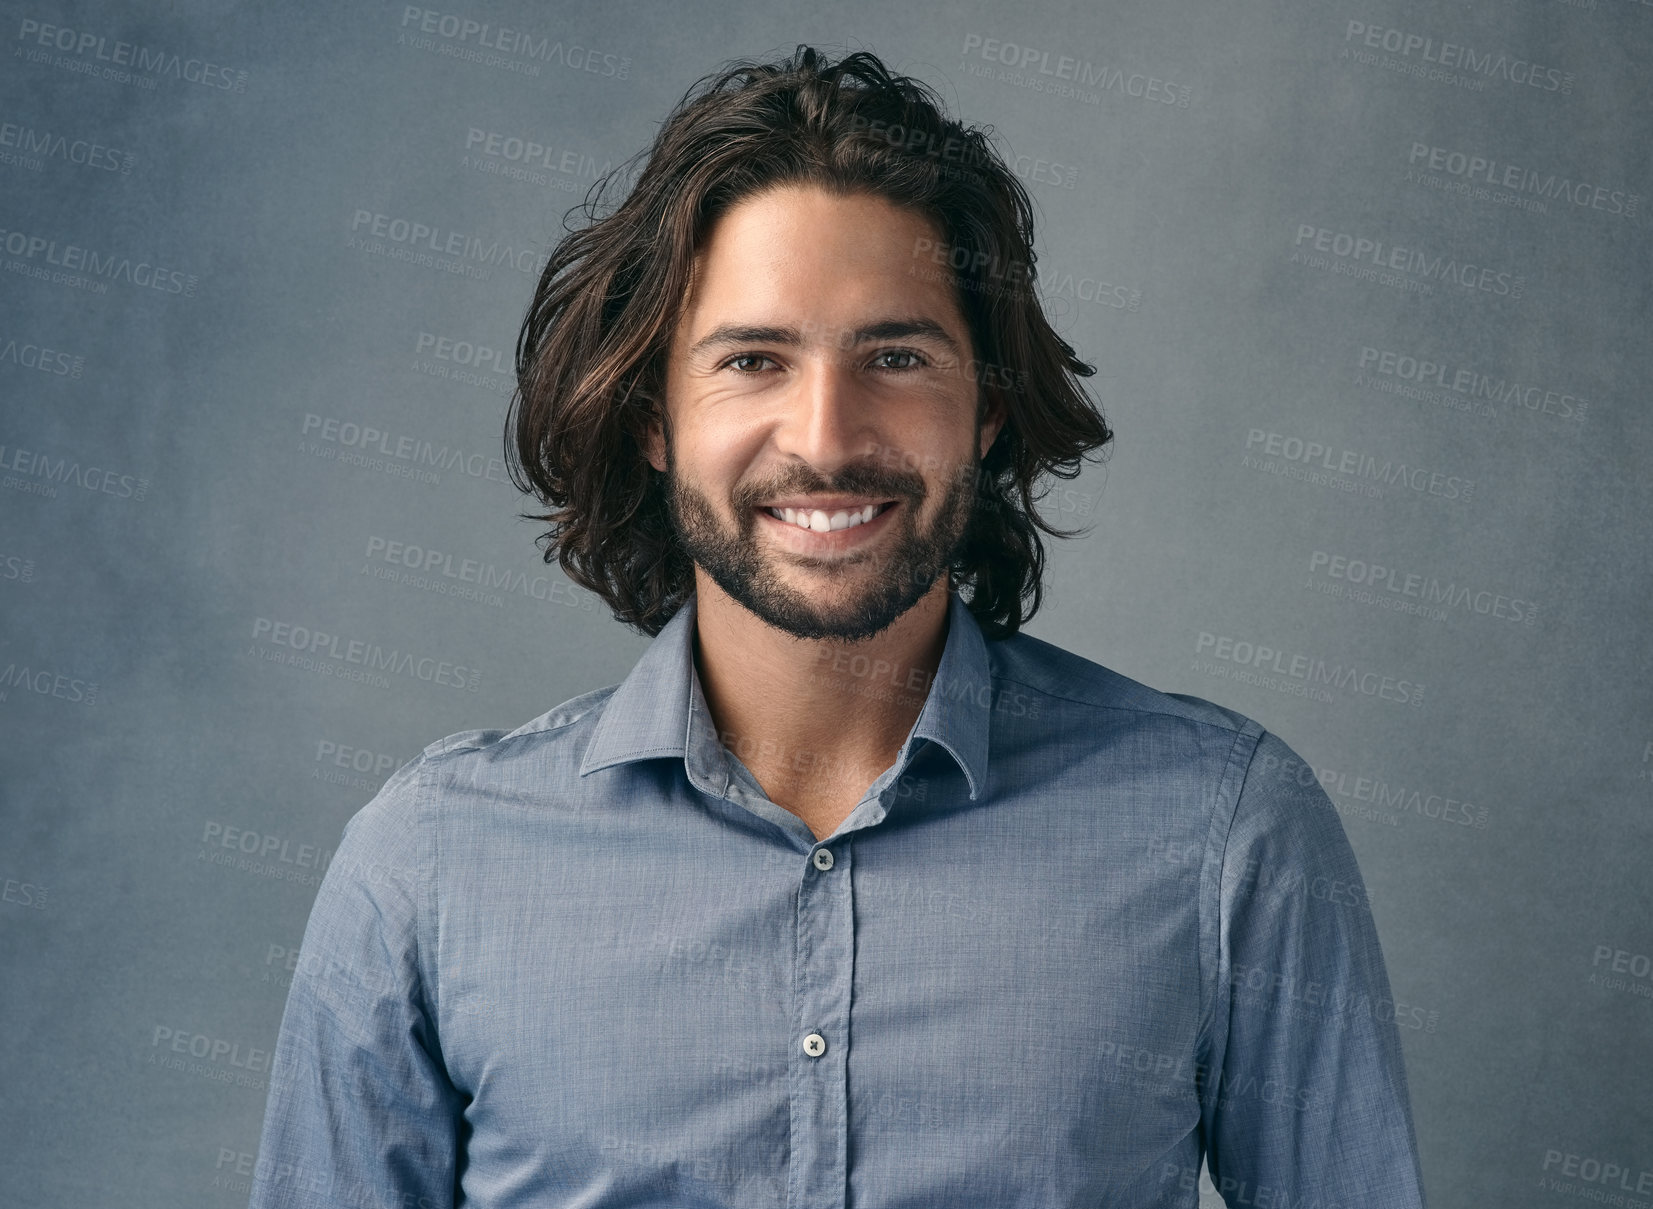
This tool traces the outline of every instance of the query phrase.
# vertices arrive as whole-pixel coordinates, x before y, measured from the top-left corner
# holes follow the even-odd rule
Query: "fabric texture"
[[[1202,1159],[1231,1207],[1418,1209],[1424,1202],[1394,1006],[1368,897],[1336,811],[1305,763],[1257,722],[1194,697],[1164,694],[1025,633],[990,643],[955,591],[942,660],[900,754],[832,835],[819,841],[719,742],[694,668],[692,597],[620,684],[575,697],[514,730],[470,730],[430,744],[349,821],[313,904],[275,1050],[250,1209],[329,1207],[943,1209],[1195,1207]],[[845,667],[871,693],[889,688],[882,669]]]

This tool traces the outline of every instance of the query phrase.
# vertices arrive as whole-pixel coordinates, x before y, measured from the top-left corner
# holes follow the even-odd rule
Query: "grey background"
[[[690,82],[734,56],[865,46],[935,86],[963,120],[992,125],[1038,204],[1042,284],[1060,330],[1099,371],[1089,384],[1119,434],[1111,457],[1046,502],[1053,519],[1095,528],[1052,549],[1047,603],[1028,631],[1160,688],[1203,696],[1253,715],[1293,744],[1328,785],[1362,865],[1391,971],[1432,1205],[1653,1204],[1652,711],[1649,687],[1649,216],[1653,7],[1635,0],[1081,5],[496,4],[433,8],[284,4],[6,4],[0,103],[0,716],[7,734],[0,785],[0,1181],[7,1204],[243,1205],[288,973],[321,872],[345,822],[394,768],[433,739],[470,726],[513,726],[578,693],[622,679],[646,644],[540,560],[498,458],[513,341],[541,259],[596,172],[641,148]],[[1516,400],[1395,393],[1406,356],[1520,389]],[[468,237],[473,254],[412,263],[377,215]],[[1357,239],[1407,249],[1393,282],[1359,279],[1336,249]],[[488,50],[444,18],[524,31],[555,56]],[[1457,192],[1470,156],[1516,167],[1515,189]],[[1296,441],[1358,468],[1345,482],[1315,481]],[[1439,69],[1443,43],[1472,48],[1464,83],[1401,71]],[[365,683],[351,641],[412,659]],[[1392,567],[1391,587],[1356,584],[1337,559]],[[337,637],[305,662],[287,626]],[[550,147],[532,166],[507,155],[512,137]],[[1382,477],[1421,467],[1420,489]],[[365,451],[348,424],[383,432]]]

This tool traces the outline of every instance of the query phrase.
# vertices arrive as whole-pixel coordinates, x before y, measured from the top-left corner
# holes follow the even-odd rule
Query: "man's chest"
[[[932,1196],[973,1180],[970,1203],[1013,1204],[1036,1188],[1041,1206],[1074,1203],[1148,1177],[1159,1158],[1186,1145],[1198,1121],[1199,933],[1198,869],[1151,856],[1136,836],[1120,842],[1063,832],[1029,811],[1018,829],[981,812],[923,826],[852,833],[808,854],[737,838],[713,847],[632,837],[596,850],[567,837],[521,838],[510,859],[543,863],[540,877],[487,878],[485,861],[444,885],[439,904],[439,1031],[449,1075],[468,1096],[475,1180],[557,1171],[571,1195],[616,1181],[668,1203],[786,1204],[785,1190],[861,1185],[869,1194],[903,1187]]]

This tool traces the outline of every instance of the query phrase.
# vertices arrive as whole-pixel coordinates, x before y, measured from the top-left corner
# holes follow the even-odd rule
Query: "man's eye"
[[[879,368],[892,369],[904,369],[917,368],[922,360],[919,354],[911,350],[889,350],[879,354],[874,358],[874,362]],[[898,358],[910,358],[906,364],[878,364],[891,357]]]
[[[758,369],[758,365],[749,364],[745,365],[741,363],[765,363],[771,360],[762,354],[739,354],[729,359],[725,364],[740,370],[744,373],[754,373]]]

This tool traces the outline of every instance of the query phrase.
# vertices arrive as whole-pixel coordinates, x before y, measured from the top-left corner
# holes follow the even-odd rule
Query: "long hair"
[[[1114,435],[1076,378],[1095,373],[1050,326],[1034,289],[1033,215],[1026,191],[981,130],[950,121],[933,91],[910,77],[894,75],[871,52],[853,52],[834,64],[802,44],[791,57],[775,63],[738,60],[692,85],[654,138],[639,173],[633,157],[596,182],[582,207],[586,225],[567,228],[541,274],[516,344],[517,385],[505,423],[505,459],[513,483],[550,508],[523,516],[552,526],[538,539],[570,579],[606,600],[617,620],[653,637],[694,590],[693,564],[676,541],[667,506],[665,478],[643,456],[650,422],[664,423],[666,355],[698,252],[717,220],[742,199],[783,184],[814,184],[839,194],[872,194],[927,217],[945,237],[930,257],[955,287],[979,365],[978,416],[997,398],[1007,408],[1005,424],[982,461],[972,519],[951,570],[952,581],[989,638],[1011,635],[1040,607],[1045,553],[1038,531],[1069,538],[1037,513],[1039,477],[1076,478],[1086,453],[1104,446]],[[635,173],[636,181],[616,207],[600,215],[604,197]]]

